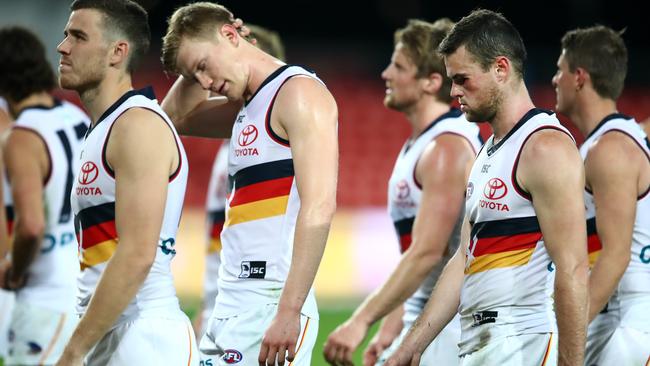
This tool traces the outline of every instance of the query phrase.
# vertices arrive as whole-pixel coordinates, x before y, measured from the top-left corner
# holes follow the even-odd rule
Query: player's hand
[[[294,361],[297,341],[300,334],[300,313],[296,312],[278,309],[278,312],[265,333],[262,342],[258,360],[260,366],[272,365],[276,365],[277,358],[277,365],[282,366],[285,364],[285,359],[289,362]]]
[[[324,351],[324,356],[327,362],[332,365],[337,365],[354,366],[352,358],[353,353],[359,346],[365,337],[368,331],[368,326],[354,317],[335,329],[329,336],[325,344]]]
[[[363,366],[374,366],[379,358],[386,348],[390,346],[395,338],[393,335],[390,335],[380,331],[381,332],[377,332],[368,345],[364,353],[363,358]]]
[[[384,364],[384,366],[418,366],[420,363],[421,353],[416,352],[407,345],[403,343],[391,356]]]
[[[83,354],[74,354],[66,349],[60,358],[55,365],[56,366],[84,366],[83,362],[84,356]]]
[[[236,18],[233,24],[238,31],[239,35],[244,38],[250,42],[254,45],[258,42],[256,39],[251,37],[251,29],[244,25],[244,21],[240,18]]]

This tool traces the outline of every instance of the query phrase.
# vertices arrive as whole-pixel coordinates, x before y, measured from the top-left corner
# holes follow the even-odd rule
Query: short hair
[[[516,73],[523,79],[524,73],[523,67],[527,54],[522,38],[516,29],[502,14],[484,9],[473,10],[469,15],[462,18],[452,29],[439,47],[439,52],[446,56],[450,55],[463,45],[468,51],[486,72],[497,57],[504,56],[509,59]]]
[[[278,33],[264,27],[256,25],[248,24],[247,26],[251,32],[249,37],[257,40],[256,46],[265,52],[278,59],[284,61],[286,60],[284,46]]]
[[[404,51],[407,56],[415,65],[417,69],[416,77],[427,77],[433,73],[438,73],[442,75],[443,79],[443,83],[436,96],[442,101],[449,103],[452,99],[450,95],[451,83],[451,79],[447,77],[445,65],[442,56],[437,50],[438,46],[452,28],[454,24],[449,18],[443,18],[431,23],[414,19],[409,20],[407,26],[396,31],[394,35],[394,41],[395,45],[401,43]]]
[[[14,102],[20,101],[34,93],[43,92],[48,92],[56,86],[56,81],[54,73],[47,59],[44,45],[34,33],[23,27],[14,26],[0,29],[0,69],[3,73],[0,79],[0,95]]]
[[[233,24],[235,20],[233,14],[223,6],[218,4],[206,2],[197,2],[178,8],[168,20],[168,26],[166,34],[163,38],[162,54],[161,60],[166,71],[177,73],[177,58],[180,45],[183,38],[198,39],[212,39],[215,33],[219,27],[225,24]]]
[[[103,16],[103,26],[109,37],[122,37],[126,38],[130,45],[129,56],[127,63],[127,72],[132,73],[138,66],[148,51],[150,44],[151,35],[148,20],[148,15],[145,9],[136,2],[129,0],[75,0],[70,7],[72,11],[84,9],[91,9],[99,11]]]
[[[621,95],[627,71],[628,52],[621,35],[625,31],[617,32],[600,24],[593,27],[573,30],[566,33],[561,40],[562,47],[565,51],[565,55],[570,71],[574,72],[578,67],[585,69],[590,75],[594,89],[600,97],[609,98],[615,100]]]

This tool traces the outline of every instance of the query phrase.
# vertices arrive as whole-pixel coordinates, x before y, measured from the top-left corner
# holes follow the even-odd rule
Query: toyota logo
[[[96,165],[91,161],[86,161],[81,167],[80,173],[78,178],[78,182],[83,185],[87,185],[93,182],[97,179],[98,175],[98,169]]]
[[[257,128],[253,125],[247,125],[240,133],[238,139],[238,144],[243,147],[243,146],[247,146],[252,144],[256,139],[258,136],[258,132]]]
[[[409,196],[410,192],[410,189],[406,180],[402,180],[397,183],[396,188],[397,186],[397,198],[401,200],[405,199]]]
[[[491,178],[487,183],[484,188],[484,193],[483,191],[485,197],[491,200],[497,200],[503,197],[507,194],[507,187],[505,183],[501,179],[497,178]]]

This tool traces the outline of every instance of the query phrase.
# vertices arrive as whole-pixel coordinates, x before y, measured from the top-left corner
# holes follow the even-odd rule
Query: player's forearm
[[[153,255],[135,252],[126,250],[122,251],[118,248],[106,267],[93,295],[87,310],[78,325],[65,350],[74,354],[86,354],[112,327],[134,297],[147,276],[155,258],[155,251]]]
[[[33,262],[38,254],[42,235],[37,234],[29,235],[23,235],[19,227],[17,228],[11,252],[12,252],[11,262],[12,261],[11,273],[8,279],[13,282],[21,280],[27,273],[30,266]]]
[[[564,268],[556,267],[555,292],[555,309],[557,320],[559,336],[559,361],[558,365],[582,365],[584,356],[586,337],[588,294],[588,265],[577,265],[571,268]]]
[[[286,283],[279,302],[279,310],[300,311],[311,288],[324,251],[334,210],[334,204],[322,206],[322,210],[308,208],[303,205],[297,219],[291,264]]]
[[[419,253],[415,248],[411,248],[402,256],[397,266],[380,289],[369,296],[357,310],[353,316],[370,326],[393,310],[408,299],[414,293],[434,267],[442,259],[442,253]]]
[[[626,269],[630,259],[630,252],[614,253],[603,248],[598,259],[589,276],[589,311],[588,322],[590,322],[603,310],[612,294],[613,294],[620,280]]]
[[[464,260],[462,253],[457,252],[453,258],[448,262],[436,284],[431,296],[422,312],[415,321],[403,343],[409,343],[414,351],[423,352],[431,342],[453,318],[457,314],[460,301],[460,297],[464,274]]]
[[[192,80],[188,80],[181,76],[179,76],[172,86],[163,100],[161,106],[167,115],[168,115],[175,125],[179,122],[193,110],[202,102],[208,99],[209,93],[201,88],[200,85]]]
[[[389,337],[393,339],[397,337],[401,331],[403,327],[403,318],[404,310],[403,306],[398,306],[385,317],[384,318],[378,331],[381,334],[385,337]]]

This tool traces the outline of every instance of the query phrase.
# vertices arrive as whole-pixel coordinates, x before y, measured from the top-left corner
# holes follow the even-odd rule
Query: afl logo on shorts
[[[98,176],[98,169],[96,165],[91,161],[87,161],[81,166],[80,173],[78,178],[78,182],[83,185],[88,185],[95,181]]]
[[[507,193],[507,187],[505,183],[501,179],[497,178],[491,178],[487,183],[484,188],[484,193],[483,191],[485,197],[491,200],[497,200],[503,198]]]
[[[238,351],[234,349],[226,349],[223,354],[222,359],[226,364],[235,364],[240,362],[243,358],[242,354]]]
[[[251,145],[256,139],[258,136],[258,132],[257,128],[253,125],[247,125],[240,133],[238,139],[238,144],[243,147]]]

